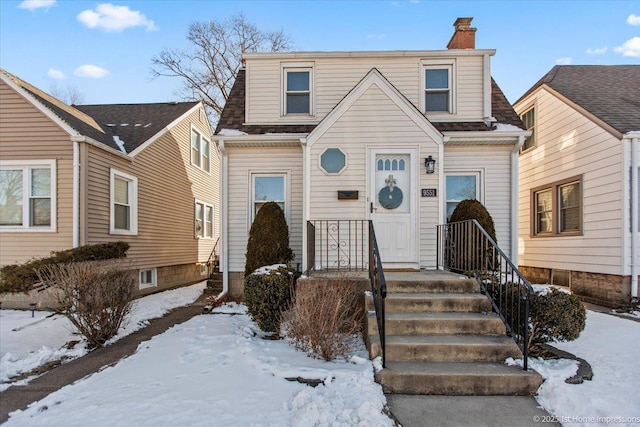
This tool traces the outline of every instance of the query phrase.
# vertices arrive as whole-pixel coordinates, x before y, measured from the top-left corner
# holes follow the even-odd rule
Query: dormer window
[[[288,116],[309,116],[313,115],[313,69],[308,62],[304,64],[293,64],[293,66],[283,66],[283,115]]]
[[[456,110],[455,105],[455,87],[454,83],[455,71],[455,62],[451,61],[438,62],[428,61],[422,61],[423,66],[422,85],[423,95],[421,101],[421,108],[427,114],[455,114]]]

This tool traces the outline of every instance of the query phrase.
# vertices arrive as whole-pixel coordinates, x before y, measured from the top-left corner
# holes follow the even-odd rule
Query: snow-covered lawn
[[[244,306],[233,305],[216,309],[216,314],[198,316],[140,345],[136,353],[113,366],[55,392],[23,411],[13,412],[6,426],[86,426],[89,422],[97,426],[166,425],[211,425],[240,426],[321,425],[368,426],[393,425],[383,411],[386,400],[380,388],[373,380],[373,363],[367,360],[364,348],[357,349],[348,361],[326,362],[310,358],[290,346],[286,340],[273,341],[263,339],[259,330],[244,312]],[[577,371],[576,361],[531,359],[531,365],[546,378],[537,395],[537,402],[566,426],[637,425],[640,421],[640,385],[637,377],[638,355],[640,351],[640,322],[588,310],[586,328],[577,341],[553,345],[588,361],[594,370],[593,380],[576,385],[563,382]],[[3,332],[1,346],[19,353],[19,345],[60,336],[61,344],[68,339],[62,320],[52,317],[25,328],[21,332],[32,330],[33,338],[22,340],[19,333],[9,336],[20,341],[16,343]],[[322,380],[322,384],[316,388],[286,379],[299,377]],[[141,316],[129,322],[129,328],[140,328]],[[0,323],[12,318],[8,311],[3,311]],[[143,311],[142,306],[147,298],[139,301],[138,310]],[[30,317],[22,322],[33,322]]]
[[[74,326],[63,316],[45,311],[36,311],[32,319],[32,311],[8,310],[0,310],[0,392],[9,387],[7,380],[22,373],[29,372],[47,363],[62,359],[67,361],[81,356],[87,353],[86,341],[76,331]],[[159,317],[174,308],[192,303],[201,295],[207,283],[203,282],[191,286],[163,292],[134,300],[131,313],[122,329],[109,343],[114,342],[148,325],[148,320]],[[70,349],[65,346],[69,341],[81,341]],[[28,379],[18,382],[23,385]]]

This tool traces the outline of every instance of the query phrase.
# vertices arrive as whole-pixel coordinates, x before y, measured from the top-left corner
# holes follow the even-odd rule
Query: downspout
[[[221,250],[220,268],[222,269],[223,275],[223,289],[222,294],[229,294],[228,247],[228,178],[228,155],[224,145],[224,140],[219,140],[218,146],[222,156],[220,175],[220,182],[222,187],[221,202],[221,235],[220,237],[222,241]]]
[[[525,136],[523,135],[518,136],[518,141],[511,153],[511,248],[510,253],[511,260],[516,267],[518,266],[518,218],[519,214],[518,210],[519,202],[519,152],[525,141]]]
[[[638,298],[638,271],[639,267],[638,262],[639,252],[639,238],[640,234],[638,229],[639,207],[638,193],[639,195],[638,182],[639,155],[638,151],[639,137],[634,133],[631,143],[631,205],[631,216],[630,220],[631,230],[631,298]]]
[[[78,141],[73,141],[73,180],[72,195],[73,199],[72,204],[72,245],[74,249],[79,246],[80,230],[80,156],[80,149]]]
[[[303,165],[303,208],[302,231],[302,271],[307,272],[311,267],[307,265],[308,257],[307,252],[308,252],[307,226],[307,222],[310,216],[308,211],[309,207],[309,194],[310,190],[308,187],[310,181],[308,176],[309,172],[309,161],[307,157],[308,151],[307,142],[307,138],[300,138],[300,142],[302,147]]]

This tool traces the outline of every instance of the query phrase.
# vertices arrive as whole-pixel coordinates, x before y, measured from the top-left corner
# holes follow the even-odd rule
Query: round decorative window
[[[378,194],[378,201],[381,206],[386,209],[391,210],[396,209],[402,204],[403,198],[403,193],[401,189],[396,186],[396,180],[393,175],[389,175],[389,176],[385,181],[386,186],[381,189]]]
[[[329,148],[324,151],[320,157],[320,165],[322,169],[326,172],[330,174],[338,174],[345,168],[346,164],[346,156],[340,149],[334,148]]]

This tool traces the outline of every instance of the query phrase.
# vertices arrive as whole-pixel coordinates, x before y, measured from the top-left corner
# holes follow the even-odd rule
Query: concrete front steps
[[[520,358],[522,354],[511,338],[506,336],[504,324],[491,310],[490,304],[475,281],[452,274],[404,273],[387,273],[386,326],[386,368],[375,374],[385,393],[441,395],[533,395],[543,380],[537,373],[505,365],[504,360],[509,357]],[[366,300],[367,320],[367,344],[371,358],[381,355],[381,350],[372,298],[368,296]]]

